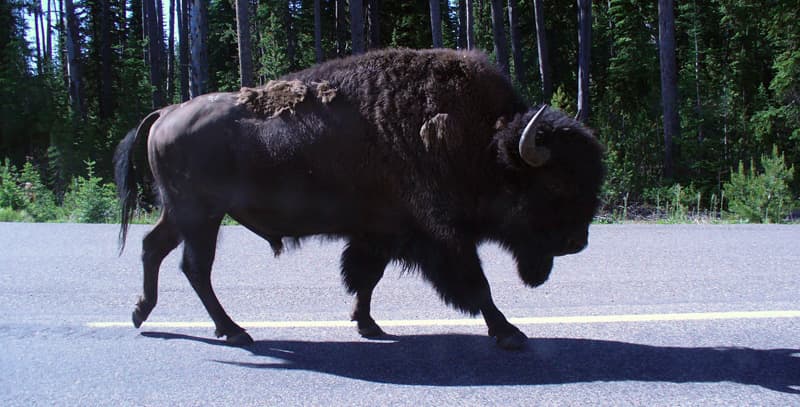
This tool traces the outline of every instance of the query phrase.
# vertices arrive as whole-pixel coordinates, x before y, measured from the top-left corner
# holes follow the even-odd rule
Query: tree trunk
[[[155,0],[155,5],[156,15],[157,19],[158,31],[160,35],[159,39],[162,55],[165,48],[163,44],[164,25],[163,14],[163,4],[162,0]],[[162,58],[162,62],[165,62],[164,58]]]
[[[699,44],[698,33],[699,29],[697,26],[697,13],[698,13],[696,0],[693,2],[694,14],[693,22],[694,26],[693,28],[694,60],[695,86],[695,113],[698,119],[697,132],[697,138],[699,142],[703,142],[704,138],[703,121],[703,113],[700,86],[701,79],[700,72],[700,63]]]
[[[37,0],[37,7],[39,22],[39,26],[41,37],[41,48],[43,63],[47,63],[48,57],[46,52],[47,50],[47,35],[45,32],[44,9],[43,11],[41,0]]]
[[[578,0],[578,11],[579,29],[578,42],[579,46],[578,61],[578,111],[576,118],[579,122],[587,123],[590,116],[590,92],[589,83],[591,40],[591,27],[592,23],[591,10],[591,0]]]
[[[186,101],[190,99],[189,87],[189,34],[188,0],[178,0],[178,8],[177,12],[178,18],[178,34],[179,40],[178,63],[178,67],[180,86],[180,101]]]
[[[165,105],[167,104],[166,91],[168,60],[166,52],[167,48],[165,42],[165,34],[164,30],[166,26],[164,22],[163,7],[163,0],[156,0],[155,4],[157,19],[157,25],[154,30],[157,40],[157,48],[159,55],[159,65],[161,80],[162,101]]]
[[[506,76],[510,76],[509,65],[509,55],[504,24],[504,19],[503,0],[491,0],[491,10],[494,45],[494,49],[497,60],[497,64],[501,70]]]
[[[443,48],[442,29],[442,23],[440,5],[439,0],[429,0],[430,21],[432,34],[432,38],[433,48]]]
[[[284,9],[284,26],[286,31],[287,41],[287,49],[286,49],[290,72],[297,69],[299,65],[297,59],[297,38],[296,31],[294,27],[292,12],[289,2],[286,2],[286,5]]]
[[[553,91],[552,77],[549,59],[549,49],[547,41],[546,29],[544,21],[543,0],[534,0],[534,5],[536,28],[536,35],[542,92],[543,103],[549,103],[552,97]]]
[[[315,56],[315,63],[321,63],[324,59],[322,44],[322,30],[321,11],[321,7],[320,0],[314,0],[314,34]]]
[[[54,64],[59,67],[59,76],[63,79],[64,88],[69,91],[70,87],[69,84],[68,61],[66,34],[66,19],[64,11],[64,0],[55,0],[58,7],[56,19],[57,44],[58,56],[58,63]]]
[[[142,14],[143,10],[142,0],[130,0],[130,17],[126,19],[127,26],[125,31],[123,33],[126,37],[126,46],[135,52],[140,51],[140,43],[144,38],[145,35],[142,29],[144,25]],[[146,57],[141,49],[143,61],[146,61]]]
[[[163,54],[163,33],[162,28],[159,22],[158,2],[154,0],[143,0],[143,30],[146,36],[147,44],[147,52],[150,75],[150,82],[153,89],[152,94],[152,108],[156,109],[165,106],[164,89],[164,77],[162,68]]]
[[[465,0],[466,4],[466,43],[467,49],[474,49],[476,45],[475,43],[474,24],[475,18],[473,0]]]
[[[369,49],[377,49],[382,48],[380,32],[380,0],[368,0],[368,12],[369,34]]]
[[[53,9],[52,0],[48,0],[46,23],[46,53],[47,59],[52,65],[52,31],[51,14],[53,13]]]
[[[112,24],[111,17],[110,0],[101,0],[101,20],[100,24],[101,30],[100,53],[100,65],[101,70],[100,85],[99,117],[102,119],[110,118],[113,112],[113,69],[111,31]]]
[[[508,9],[510,33],[515,76],[518,83],[522,85],[526,84],[525,68],[523,59],[522,40],[519,26],[517,0],[508,0]]]
[[[345,0],[335,0],[336,4],[335,3],[336,11],[335,9],[336,19],[336,33],[337,57],[343,57],[346,53],[346,34],[347,28],[346,28],[345,5]]]
[[[673,140],[679,137],[680,128],[677,106],[678,95],[676,59],[675,52],[675,37],[674,4],[673,0],[658,0],[659,37],[659,54],[661,77],[661,87],[663,114],[665,154],[664,155],[664,177],[668,179],[672,178],[674,174],[673,155]]]
[[[199,96],[208,92],[209,75],[207,42],[208,24],[207,0],[193,0],[190,9],[190,94],[191,98]]]
[[[457,47],[460,49],[466,49],[467,45],[466,36],[466,4],[465,0],[458,0],[458,36]]]
[[[41,40],[42,42],[44,36],[40,36],[40,31],[39,16],[41,13],[41,3],[37,0],[35,3],[33,10],[34,28],[35,33],[36,49],[36,61],[37,71],[40,76],[43,72],[43,68],[42,70],[43,62]]]
[[[249,21],[249,0],[236,0],[235,6],[236,8],[237,31],[238,35],[238,47],[240,78],[240,83],[242,87],[253,87],[253,76],[252,52]]]
[[[82,81],[80,59],[80,45],[78,27],[78,22],[75,13],[74,5],[72,0],[64,0],[64,24],[66,31],[65,37],[67,58],[67,66],[69,94],[70,104],[75,115],[84,118],[85,114],[82,93]]]
[[[175,32],[174,34],[175,16],[175,0],[169,0],[169,4],[168,43],[166,56],[167,60],[167,70],[166,95],[167,103],[169,104],[173,103],[175,92],[175,57],[174,40]]]
[[[154,0],[141,0],[141,4],[142,18],[141,22],[142,24],[142,35],[141,39],[147,43],[143,51],[144,61],[148,67],[150,63],[150,57],[149,36],[150,32],[149,30],[150,20],[152,12],[151,7],[151,2]]]
[[[363,6],[362,0],[349,0],[351,21],[352,54],[361,54],[365,52],[364,31]]]

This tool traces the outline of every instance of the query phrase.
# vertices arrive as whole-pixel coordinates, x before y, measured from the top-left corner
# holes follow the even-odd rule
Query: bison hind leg
[[[186,221],[180,225],[181,234],[184,238],[183,256],[181,266],[183,272],[214,322],[216,328],[215,333],[217,337],[225,336],[228,344],[236,346],[245,346],[253,343],[253,339],[245,331],[230,318],[221,305],[213,289],[210,276],[216,249],[217,237],[222,219],[222,215],[206,216],[205,219],[196,218]]]
[[[180,236],[174,225],[167,216],[167,210],[164,211],[156,224],[143,240],[142,251],[143,273],[143,292],[132,314],[132,321],[135,327],[139,328],[149,315],[157,303],[157,292],[159,268],[164,258],[177,247],[181,240]]]

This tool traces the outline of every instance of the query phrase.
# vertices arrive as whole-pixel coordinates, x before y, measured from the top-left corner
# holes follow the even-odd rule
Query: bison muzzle
[[[249,345],[253,339],[227,315],[212,289],[210,277],[220,223],[226,214],[268,241],[277,256],[287,242],[318,234],[347,241],[341,257],[341,274],[347,290],[356,296],[352,318],[363,336],[372,337],[383,333],[370,314],[371,294],[391,261],[417,271],[434,286],[444,302],[472,315],[481,314],[500,347],[512,349],[523,347],[528,338],[496,308],[476,250],[479,243],[492,241],[507,249],[517,262],[520,277],[526,285],[539,286],[549,277],[554,257],[578,252],[586,246],[589,226],[598,206],[598,196],[604,174],[603,149],[589,129],[548,107],[528,108],[509,82],[481,53],[446,50],[386,50],[326,63],[273,81],[264,87],[204,95],[151,113],[121,141],[115,157],[116,177],[123,212],[120,236],[122,248],[138,196],[133,158],[134,146],[147,135],[147,160],[163,206],[160,219],[143,240],[144,291],[133,313],[134,326],[139,327],[156,305],[159,267],[166,255],[183,242],[182,269],[213,320],[217,335],[236,345]]]

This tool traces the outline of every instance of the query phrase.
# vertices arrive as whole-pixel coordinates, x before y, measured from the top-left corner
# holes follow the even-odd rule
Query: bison
[[[122,210],[120,238],[121,251],[138,196],[133,154],[137,141],[147,136],[147,160],[163,206],[160,218],[143,240],[144,291],[131,316],[137,329],[156,305],[159,267],[166,255],[183,242],[182,269],[216,325],[216,335],[235,345],[252,344],[252,338],[227,315],[212,289],[210,277],[220,223],[226,214],[270,243],[276,257],[287,243],[317,234],[346,240],[341,258],[341,275],[348,292],[356,296],[352,316],[362,337],[375,337],[383,333],[370,314],[371,294],[391,261],[417,271],[434,286],[444,302],[471,315],[481,314],[500,348],[521,348],[528,338],[496,308],[476,250],[479,243],[494,241],[509,251],[517,263],[519,275],[526,285],[537,287],[549,277],[554,257],[579,252],[587,245],[588,227],[598,207],[598,196],[604,175],[603,148],[589,129],[554,109],[528,107],[509,81],[482,53],[447,50],[384,50],[332,61],[281,78],[258,88],[244,88],[237,92],[208,94],[152,112],[120,142],[115,155],[115,173]]]

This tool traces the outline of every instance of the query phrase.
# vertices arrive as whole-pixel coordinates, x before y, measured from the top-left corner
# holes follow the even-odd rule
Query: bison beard
[[[519,275],[527,285],[536,286],[546,281],[556,256],[579,252],[586,245],[588,228],[597,207],[599,189],[603,179],[602,148],[588,129],[558,112],[546,108],[529,109],[504,77],[479,52],[387,50],[326,63],[279,79],[261,88],[207,95],[152,113],[120,143],[115,158],[117,183],[123,211],[120,239],[123,248],[128,224],[137,202],[133,156],[134,146],[149,130],[148,161],[163,202],[162,217],[143,241],[144,290],[132,317],[138,328],[156,305],[158,272],[162,259],[183,241],[182,269],[215,323],[217,335],[236,345],[252,344],[252,338],[226,314],[211,288],[210,276],[220,222],[226,214],[268,241],[278,256],[286,239],[294,241],[313,235],[326,235],[347,240],[340,264],[344,285],[356,296],[352,317],[362,335],[369,337],[383,334],[369,312],[372,294],[388,263],[398,261],[430,281],[445,302],[469,314],[482,314],[492,337],[504,348],[515,349],[526,344],[526,336],[506,320],[494,304],[475,248],[482,242],[493,241],[505,246],[517,261]]]

